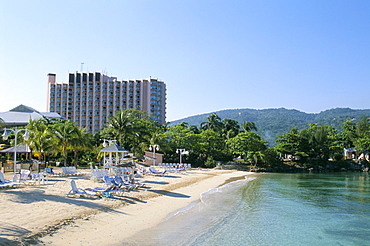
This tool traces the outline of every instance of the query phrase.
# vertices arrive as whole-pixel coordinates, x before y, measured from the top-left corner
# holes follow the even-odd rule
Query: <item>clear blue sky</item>
[[[364,0],[192,0],[112,0],[108,1],[86,0],[71,1],[67,0],[0,0],[0,111],[6,111],[22,103],[41,111],[46,111],[47,73],[56,73],[58,82],[67,81],[67,73],[81,70],[82,61],[84,71],[106,70],[108,75],[116,76],[120,79],[155,77],[167,83],[167,120],[171,121],[193,115],[226,109],[243,108],[263,109],[283,107],[308,112],[318,112],[335,107],[348,107],[357,109],[370,108],[370,0]]]

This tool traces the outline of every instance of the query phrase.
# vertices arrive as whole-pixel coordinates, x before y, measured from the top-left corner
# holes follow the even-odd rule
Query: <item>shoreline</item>
[[[160,223],[170,214],[187,206],[192,202],[198,199],[202,193],[225,184],[233,180],[242,178],[253,173],[230,170],[209,170],[205,171],[193,170],[183,174],[172,174],[164,177],[146,176],[139,182],[146,182],[148,189],[131,192],[122,197],[109,199],[65,198],[69,188],[69,179],[75,179],[79,187],[84,188],[94,186],[101,186],[101,184],[94,183],[87,177],[77,177],[57,178],[50,180],[46,186],[40,185],[41,192],[37,187],[32,186],[6,190],[0,193],[4,201],[0,206],[0,211],[4,212],[6,207],[14,206],[13,216],[5,216],[5,227],[0,229],[0,243],[21,242],[37,243],[45,245],[107,245],[121,242],[125,239]],[[17,231],[11,235],[10,230]],[[19,202],[23,208],[18,207]]]

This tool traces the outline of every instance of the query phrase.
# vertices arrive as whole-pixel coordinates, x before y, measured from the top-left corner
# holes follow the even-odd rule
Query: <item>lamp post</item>
[[[180,155],[180,164],[182,164],[182,155],[187,154],[189,154],[187,153],[189,152],[184,149],[177,149],[176,152],[177,153]]]
[[[16,172],[16,162],[17,144],[17,134],[21,131],[25,131],[25,134],[23,136],[24,140],[26,140],[27,141],[29,137],[27,129],[9,129],[9,131],[13,132],[15,135],[14,152],[14,163],[13,167],[14,171],[13,180],[15,182],[17,181]],[[2,133],[3,140],[7,140],[8,138],[8,131],[5,127],[4,131],[3,135]]]
[[[159,145],[149,145],[149,150],[152,151],[153,151],[153,163],[154,167],[156,163],[155,161],[156,161],[155,153],[156,149],[158,152],[159,148]]]
[[[107,143],[108,141],[109,145],[113,142],[114,143],[116,143],[116,140],[101,139],[99,139],[105,141],[103,143],[103,147],[107,147]]]

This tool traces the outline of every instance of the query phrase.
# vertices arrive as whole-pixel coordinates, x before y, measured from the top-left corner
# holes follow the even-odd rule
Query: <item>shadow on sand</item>
[[[190,198],[190,196],[179,193],[163,190],[148,190],[148,191],[156,193],[162,195],[174,197],[181,198]]]

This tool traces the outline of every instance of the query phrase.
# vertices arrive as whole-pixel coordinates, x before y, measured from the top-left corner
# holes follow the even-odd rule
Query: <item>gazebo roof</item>
[[[20,144],[16,146],[16,152],[19,153],[30,153],[31,151],[28,145],[26,144]],[[6,149],[0,150],[1,153],[14,153],[15,147],[11,147]]]
[[[100,152],[128,152],[128,150],[126,150],[121,147],[115,143],[111,145],[100,150]]]

